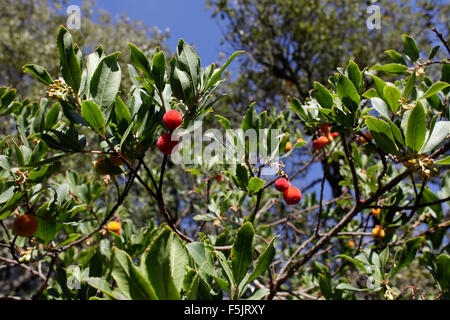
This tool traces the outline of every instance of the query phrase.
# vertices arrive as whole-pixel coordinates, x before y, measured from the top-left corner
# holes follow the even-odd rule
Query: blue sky
[[[211,18],[212,11],[206,9],[205,0],[129,0],[125,1],[121,0],[97,0],[97,7],[109,11],[113,17],[118,14],[125,12],[132,20],[140,20],[144,22],[149,26],[156,26],[163,31],[167,28],[170,28],[170,37],[167,42],[171,50],[174,52],[179,38],[183,38],[186,42],[194,46],[202,60],[202,66],[208,65],[219,60],[219,52],[223,50],[220,44],[222,33],[217,21]],[[77,1],[69,1],[69,4],[76,4]]]

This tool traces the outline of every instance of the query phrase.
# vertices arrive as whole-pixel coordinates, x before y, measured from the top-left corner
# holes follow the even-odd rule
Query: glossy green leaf
[[[105,121],[102,113],[99,107],[96,103],[86,100],[82,102],[81,113],[83,119],[87,121],[87,122],[93,130],[102,136],[104,136],[106,132]]]
[[[120,86],[121,78],[121,70],[117,60],[121,52],[116,52],[101,59],[93,75],[89,85],[90,87],[90,95],[95,103],[102,108],[109,107],[115,100]]]
[[[128,299],[137,300],[156,300],[158,299],[153,288],[150,284],[138,270],[136,266],[133,263],[130,256],[124,251],[117,248],[113,248],[112,271],[112,276],[116,282],[120,290]]]
[[[426,119],[425,110],[419,100],[416,105],[413,109],[409,116],[407,125],[406,138],[406,143],[409,148],[414,151],[418,152],[421,148],[425,140],[427,130],[426,125]]]
[[[24,66],[23,67],[25,73],[29,73],[36,77],[40,82],[48,86],[49,85],[53,83],[53,81],[46,69],[38,65],[32,64],[28,64]]]
[[[449,290],[450,288],[450,258],[448,255],[444,254],[440,254],[437,259],[436,268],[436,277],[438,281],[441,291]]]
[[[405,71],[409,68],[406,66],[401,64],[391,63],[392,64],[380,65],[376,65],[370,68],[369,70],[374,71],[379,71],[384,72],[388,74],[395,75],[400,75],[405,73]]]
[[[246,222],[238,231],[232,247],[231,254],[231,260],[233,276],[237,283],[240,283],[247,273],[252,264],[253,260],[254,240],[254,236],[255,236],[253,227],[250,222]]]
[[[407,266],[414,260],[417,250],[423,239],[423,237],[417,237],[411,239],[407,241],[403,247],[395,253],[394,260],[394,264],[390,272],[391,277],[397,273],[403,268]]]
[[[443,142],[445,141],[447,136],[450,134],[450,121],[438,121],[434,126],[433,130],[427,141],[422,147],[420,151],[420,153],[427,153],[432,151],[437,147]]]
[[[164,53],[162,51],[157,53],[153,56],[152,69],[152,77],[158,90],[161,92],[163,92],[165,86],[165,82],[164,77],[165,79],[166,62]]]
[[[165,227],[163,230],[151,244],[148,252],[143,261],[145,265],[141,266],[146,277],[152,285],[158,298],[164,300],[173,300],[180,299],[180,292],[183,286],[183,281],[186,271],[184,266],[188,264],[188,256],[186,250],[177,235],[173,233],[169,227]]]
[[[193,48],[181,39],[180,39],[178,43],[177,50],[177,67],[188,75],[192,81],[192,85],[194,89],[194,94],[196,94],[197,88],[199,82],[200,70],[200,59],[199,57]]]
[[[237,56],[245,52],[243,51],[237,51],[231,55],[223,66],[219,69],[214,71],[213,75],[212,75],[207,84],[205,89],[207,90],[214,86],[220,79],[222,75],[225,70]]]
[[[395,113],[398,109],[400,102],[401,94],[400,90],[395,87],[388,85],[386,85],[383,90],[384,90],[383,95],[384,93],[384,99],[388,104],[389,105],[392,112]]]
[[[440,91],[450,86],[450,84],[448,83],[439,81],[439,82],[434,83],[423,95],[420,99],[425,99],[430,97],[434,95]]]
[[[264,185],[265,184],[265,180],[263,180],[257,177],[252,177],[249,182],[248,186],[248,190],[250,194],[258,192]]]
[[[400,64],[407,65],[405,60],[401,54],[394,50],[386,50],[385,53],[387,53],[393,62],[396,63]]]
[[[266,248],[261,254],[258,258],[255,266],[252,272],[249,277],[248,282],[249,283],[250,283],[265,272],[266,271],[267,271],[275,256],[276,251],[274,245],[274,241],[277,237],[274,237]]]
[[[396,144],[389,124],[384,121],[380,119],[374,118],[376,117],[367,116],[365,122],[368,127],[371,134],[375,140],[376,144],[384,151],[388,153],[394,154],[398,154],[398,149]]]
[[[318,82],[314,81],[314,88],[316,91],[315,97],[316,99],[323,108],[327,108],[330,109],[334,106],[333,98],[331,94],[328,89],[326,89],[323,85]]]
[[[134,66],[135,67],[142,72],[143,72],[145,77],[150,79],[151,77],[151,71],[152,69],[149,61],[142,51],[139,50],[136,46],[129,42],[128,46],[130,47],[131,51],[131,60]]]
[[[73,88],[74,93],[77,94],[81,84],[81,78],[82,72],[77,55],[75,53],[72,36],[67,29],[63,26],[61,26],[58,34],[57,41],[57,47],[59,54],[60,58],[61,72],[63,77],[65,81],[69,86]]]
[[[416,43],[413,38],[407,35],[402,35],[404,47],[403,46],[404,52],[409,58],[410,58],[412,62],[416,62],[419,58],[420,54],[419,49]]]
[[[349,109],[354,111],[358,108],[360,100],[360,97],[354,85],[350,79],[344,75],[340,75],[337,85],[337,89],[336,90],[339,97],[343,102]]]

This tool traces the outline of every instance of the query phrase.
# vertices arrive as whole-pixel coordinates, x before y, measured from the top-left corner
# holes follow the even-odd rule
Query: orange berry
[[[350,240],[351,241],[348,241],[347,245],[349,248],[353,248],[355,245],[354,241]]]
[[[330,142],[328,138],[324,136],[322,136],[315,140],[314,140],[312,145],[314,150],[320,150],[324,147]]]
[[[292,148],[292,144],[289,142],[287,142],[285,146],[284,153],[285,151],[285,153],[290,151]]]
[[[377,225],[377,226],[374,227],[372,231],[372,235],[375,240],[382,240],[385,236],[385,232],[382,228],[382,227]]]
[[[109,231],[117,233],[119,235],[120,235],[121,225],[120,223],[115,221],[112,221],[108,223],[107,228]]]
[[[364,144],[368,142],[373,140],[373,138],[371,134],[369,133],[364,133],[364,136],[360,136],[357,138],[357,142],[360,144]]]
[[[381,210],[381,208],[373,208],[372,211],[372,215],[376,218],[378,218],[380,214]]]
[[[291,205],[299,203],[302,197],[301,193],[299,189],[293,186],[289,186],[283,193],[283,198],[289,206],[290,205]]]
[[[34,215],[30,214],[25,214],[20,216],[19,216],[14,220],[13,225],[13,229],[15,233],[19,236],[26,237],[31,237],[37,231],[38,225],[38,221],[36,217]]]

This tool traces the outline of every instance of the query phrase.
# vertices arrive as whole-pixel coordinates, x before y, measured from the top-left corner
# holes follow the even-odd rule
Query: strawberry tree
[[[448,59],[437,60],[438,46],[425,58],[412,37],[403,35],[404,52],[385,51],[393,62],[361,70],[353,60],[330,77],[327,83],[315,83],[309,97],[303,101],[291,96],[287,110],[258,110],[251,104],[236,131],[225,115],[214,114],[214,107],[223,95],[219,90],[225,69],[242,51],[235,52],[220,69],[213,64],[203,68],[195,50],[183,40],[179,40],[175,55],[171,58],[157,48],[145,53],[130,43],[128,74],[133,85],[130,92],[120,92],[123,71],[118,62],[119,52],[109,53],[101,46],[85,57],[66,28],[60,27],[57,39],[61,75],[50,75],[44,67],[30,64],[23,67],[47,89],[41,101],[24,100],[11,88],[0,88],[0,115],[14,117],[16,127],[1,141],[0,220],[3,231],[0,246],[8,256],[0,256],[1,264],[20,268],[36,277],[32,294],[20,298],[45,299],[319,299],[350,299],[371,296],[384,299],[399,299],[406,296],[440,297],[448,294],[449,282],[448,245],[445,233],[449,225],[447,218],[450,180],[448,176],[450,65]],[[325,179],[331,163],[338,163],[341,189],[335,197],[327,197]],[[432,278],[431,288],[421,288],[419,284],[405,280],[405,275],[419,266]],[[212,130],[203,137],[209,144],[196,144],[195,132],[203,122]],[[309,184],[304,174],[313,171],[317,162],[325,163],[325,170]],[[299,148],[304,157],[298,160]],[[142,201],[150,204],[143,209]]]

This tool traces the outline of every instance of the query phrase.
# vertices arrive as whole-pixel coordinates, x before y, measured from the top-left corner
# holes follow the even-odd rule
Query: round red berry
[[[278,178],[275,183],[275,187],[277,191],[283,192],[289,188],[290,187],[290,183],[284,178]]]
[[[181,125],[182,121],[182,117],[180,112],[176,110],[170,110],[165,113],[163,117],[163,123],[166,128],[170,130],[171,130],[175,129]]]
[[[158,139],[157,144],[159,150],[165,154],[171,154],[173,149],[179,142],[180,141],[172,140],[172,135],[169,133],[165,133]]]
[[[291,186],[283,192],[283,198],[289,206],[290,205],[291,205],[299,203],[302,197],[301,193],[299,189],[293,186]]]

